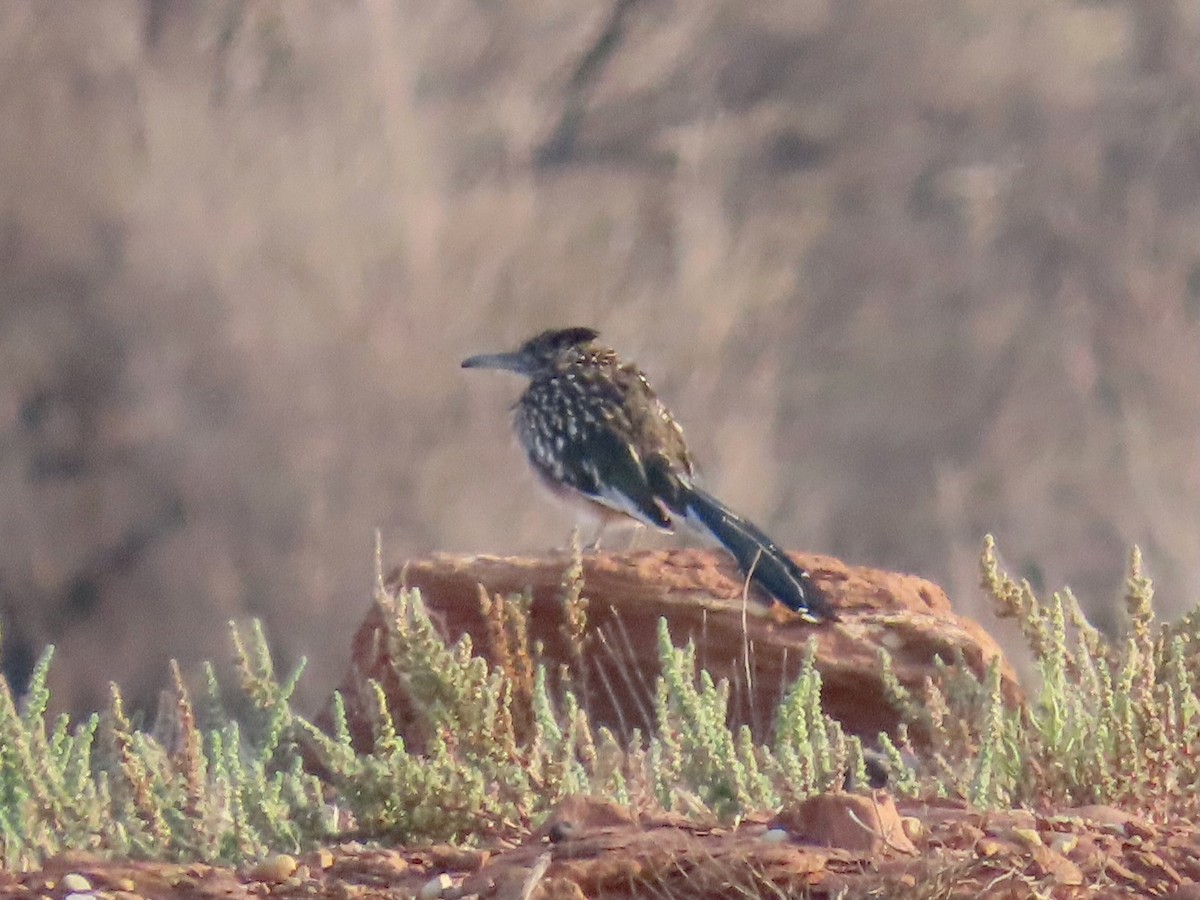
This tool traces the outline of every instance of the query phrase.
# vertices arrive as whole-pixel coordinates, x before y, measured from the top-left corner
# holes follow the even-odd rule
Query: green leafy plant
[[[303,770],[300,756],[288,737],[289,699],[300,670],[282,684],[275,679],[263,633],[255,624],[247,645],[236,628],[231,627],[246,710],[246,729],[224,714],[210,670],[212,722],[198,725],[193,703],[175,662],[171,666],[172,693],[159,715],[159,735],[133,728],[118,687],[111,685],[109,708],[103,716],[94,715],[72,729],[66,715],[47,722],[49,694],[46,684],[53,648],[41,657],[19,712],[7,682],[0,682],[0,863],[7,868],[25,868],[52,854],[73,848],[141,858],[234,861],[280,849],[295,849],[326,836],[331,825],[320,782]]]
[[[1027,582],[1017,582],[1000,569],[993,540],[987,537],[982,558],[982,583],[996,604],[998,615],[1015,619],[1032,652],[1038,680],[1029,699],[1020,705],[1009,702],[1002,696],[999,663],[994,660],[981,680],[963,663],[936,666],[920,692],[910,692],[897,683],[886,656],[882,661],[891,699],[905,718],[907,727],[926,735],[929,767],[923,786],[932,792],[957,794],[984,808],[1110,803],[1162,818],[1196,814],[1200,807],[1200,671],[1194,662],[1200,642],[1200,608],[1174,626],[1157,623],[1152,610],[1153,592],[1136,549],[1132,552],[1124,599],[1128,622],[1126,636],[1110,643],[1089,623],[1069,589],[1040,601]]]

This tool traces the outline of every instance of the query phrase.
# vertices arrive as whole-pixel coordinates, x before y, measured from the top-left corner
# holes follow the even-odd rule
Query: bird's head
[[[514,351],[473,356],[461,362],[463,368],[488,368],[509,370],[532,378],[542,374],[553,372],[565,364],[579,357],[582,349],[592,343],[598,336],[598,331],[585,327],[546,330],[531,338]]]

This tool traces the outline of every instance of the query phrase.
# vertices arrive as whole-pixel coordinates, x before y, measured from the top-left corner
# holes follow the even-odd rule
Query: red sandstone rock
[[[611,801],[576,794],[566,797],[558,803],[539,829],[533,833],[536,838],[548,838],[558,828],[569,826],[571,830],[621,826],[634,824],[635,818],[630,811]]]
[[[793,837],[805,842],[872,857],[884,849],[916,856],[916,848],[904,830],[900,815],[891,796],[880,790],[869,795],[834,793],[813,796],[783,810],[769,823],[770,827],[786,829]]]
[[[593,722],[618,728],[650,727],[649,714],[658,667],[657,620],[666,617],[674,643],[695,642],[697,662],[717,678],[729,678],[733,685],[729,715],[734,724],[749,723],[758,737],[766,737],[781,692],[793,681],[810,638],[817,641],[816,662],[823,679],[823,705],[851,732],[872,740],[880,730],[893,730],[899,718],[882,694],[878,650],[888,649],[900,682],[913,689],[921,685],[936,654],[950,662],[958,652],[979,675],[1002,651],[975,621],[955,615],[945,594],[937,585],[915,576],[849,566],[831,557],[796,554],[795,560],[810,571],[814,585],[840,610],[842,622],[818,626],[802,623],[780,606],[768,607],[754,599],[743,602],[743,584],[731,562],[721,553],[690,549],[585,556],[583,594],[589,599],[585,697]],[[571,562],[567,555],[541,559],[438,555],[409,562],[388,578],[389,587],[415,586],[449,641],[469,632],[478,651],[488,652],[487,630],[480,603],[480,584],[491,595],[532,594],[531,639],[541,642],[551,667],[572,661],[563,629],[561,578]],[[385,622],[378,605],[372,605],[353,642],[353,664],[342,686],[355,736],[367,744],[369,731],[357,716],[355,700],[364,675],[382,681],[394,703],[392,712],[402,733],[413,717],[401,693],[391,690],[385,643],[378,639]],[[1021,696],[1013,669],[1002,659],[1003,688],[1010,702]],[[749,654],[750,685],[747,689],[746,650]]]

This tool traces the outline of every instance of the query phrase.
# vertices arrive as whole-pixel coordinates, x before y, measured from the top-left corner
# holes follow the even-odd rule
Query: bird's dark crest
[[[544,331],[530,339],[522,347],[520,352],[543,356],[552,355],[567,349],[589,343],[597,338],[600,334],[597,330],[586,327],[571,327],[560,329],[551,329]]]

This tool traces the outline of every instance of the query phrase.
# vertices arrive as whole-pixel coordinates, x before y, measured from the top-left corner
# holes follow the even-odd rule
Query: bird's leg
[[[597,519],[594,524],[593,530],[589,540],[582,546],[583,552],[591,554],[597,554],[600,549],[600,543],[606,527],[606,523],[601,519]]]
[[[635,522],[633,527],[629,530],[629,537],[625,548],[625,552],[630,553],[634,552],[640,542],[639,539],[645,532],[646,526],[639,522]]]
[[[635,550],[640,535],[645,531],[646,527],[643,523],[637,520],[622,516],[614,518],[602,518],[598,520],[593,541],[585,547],[590,552],[599,552],[601,539],[605,534],[612,535],[614,531],[619,532],[618,538],[613,542],[620,546],[620,552],[628,553]]]

